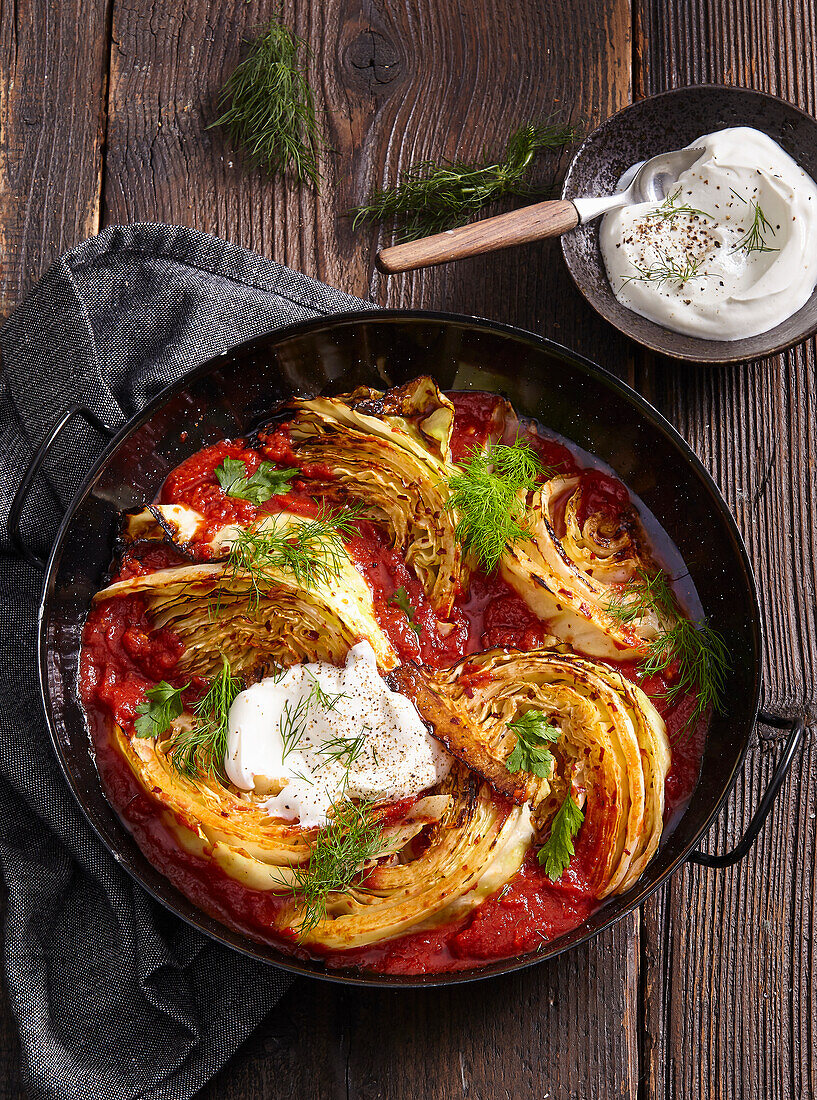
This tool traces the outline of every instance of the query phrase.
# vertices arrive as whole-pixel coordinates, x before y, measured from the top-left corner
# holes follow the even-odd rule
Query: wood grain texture
[[[320,194],[246,170],[221,131],[204,128],[215,116],[216,92],[241,55],[241,39],[259,23],[266,9],[257,0],[167,5],[147,0],[118,0],[114,7],[110,110],[104,194],[104,222],[162,220],[189,225],[229,238],[355,294],[392,306],[420,306],[474,313],[520,324],[601,356],[614,370],[626,375],[631,366],[626,342],[606,329],[580,299],[562,266],[556,242],[529,246],[506,256],[471,260],[443,270],[390,279],[374,271],[375,247],[387,234],[369,226],[353,234],[347,211],[410,163],[434,156],[480,157],[484,146],[498,149],[520,121],[552,116],[590,126],[625,103],[630,95],[630,0],[583,0],[568,7],[558,0],[541,0],[512,6],[497,20],[494,1],[394,4],[376,0],[286,0],[283,19],[309,41],[313,54],[311,73],[332,149],[323,158],[325,179]],[[569,153],[541,157],[537,182],[554,183],[569,161]]]
[[[815,751],[812,732],[757,846],[744,863],[726,873],[687,868],[644,910],[642,925],[642,988],[645,1020],[643,1097],[681,1096],[807,1098],[817,1096],[817,1073],[813,1051],[817,1006],[813,982],[816,843],[814,789],[809,777]],[[816,635],[815,580],[815,443],[817,402],[814,341],[770,360],[721,369],[700,368],[642,356],[637,367],[637,383],[679,428],[710,468],[738,520],[758,577],[767,637],[764,667],[766,707],[784,713],[815,712]],[[817,97],[817,66],[813,46],[817,9],[815,0],[782,3],[777,0],[689,0],[677,5],[636,0],[635,91],[640,96],[691,83],[731,82],[784,96],[814,114]],[[724,850],[739,837],[773,768],[780,744],[755,741],[736,788],[709,841],[712,850]]]
[[[352,990],[311,981],[299,982],[233,1060],[199,1095],[208,1100],[286,1095],[301,1100],[451,1100],[456,1097],[523,1100],[608,1100],[637,1097],[637,1009],[634,985],[627,980],[637,965],[638,942],[626,920],[592,944],[522,974],[451,989],[416,991]],[[610,963],[614,964],[616,985],[626,992],[623,998],[611,986]]]
[[[105,90],[109,47],[109,0],[63,0],[59,5],[45,0],[19,0],[0,4],[0,320],[4,319],[45,269],[61,253],[98,230],[100,190],[106,110]],[[5,989],[0,986],[0,1096],[13,1100],[22,1097],[18,1032],[10,1013]]]
[[[66,0],[58,5],[44,0],[18,0],[0,7],[0,318],[5,317],[50,262],[68,248],[97,231],[105,113],[105,85],[108,54],[108,0]]]

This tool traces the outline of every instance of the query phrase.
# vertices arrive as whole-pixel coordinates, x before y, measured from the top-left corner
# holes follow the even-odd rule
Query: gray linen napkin
[[[20,1029],[24,1079],[36,1100],[118,1100],[191,1097],[223,1064],[291,984],[289,976],[213,943],[161,909],[120,868],[91,830],[65,784],[50,745],[36,685],[34,616],[43,577],[11,551],[5,526],[11,498],[32,453],[58,412],[79,401],[112,428],[120,426],[162,387],[202,361],[245,339],[297,320],[366,307],[363,302],[231,244],[185,228],[157,225],[114,227],[75,248],[55,263],[0,333],[0,453],[7,456],[0,478],[0,864],[8,897],[4,955],[6,988]],[[24,535],[32,548],[46,552],[61,514],[105,441],[87,428],[61,447],[60,476],[38,486],[25,513]]]

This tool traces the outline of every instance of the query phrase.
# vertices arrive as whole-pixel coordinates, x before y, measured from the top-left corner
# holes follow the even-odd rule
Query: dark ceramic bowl
[[[563,198],[595,197],[615,192],[619,178],[630,165],[666,151],[682,148],[704,134],[735,126],[751,126],[764,132],[781,145],[812,177],[817,178],[817,121],[790,104],[770,95],[736,87],[704,85],[665,92],[628,106],[598,127],[583,143],[572,162],[563,187]],[[562,246],[566,264],[577,287],[599,314],[630,338],[655,351],[670,357],[710,363],[725,363],[768,356],[796,344],[817,332],[817,290],[798,312],[773,329],[759,335],[732,341],[716,341],[696,338],[670,331],[619,304],[610,287],[599,246],[598,220],[563,235]]]

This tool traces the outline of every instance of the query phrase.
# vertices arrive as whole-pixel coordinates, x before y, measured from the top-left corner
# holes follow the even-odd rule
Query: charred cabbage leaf
[[[235,674],[246,680],[260,677],[273,668],[315,659],[342,664],[349,649],[359,640],[369,640],[381,669],[391,669],[397,662],[396,654],[375,619],[371,591],[342,546],[335,543],[329,564],[307,583],[290,569],[264,561],[259,569],[242,568],[233,561],[177,566],[115,582],[95,596],[97,602],[124,596],[139,595],[145,600],[148,616],[154,629],[171,629],[185,647],[176,670],[178,677],[212,679],[226,657]],[[310,522],[302,517],[279,513],[266,519],[259,530],[287,527],[294,536]]]
[[[630,510],[621,522],[613,522],[605,515],[591,512],[581,525],[581,478],[554,478],[529,497],[526,519],[530,538],[507,547],[500,560],[500,574],[556,636],[587,656],[616,660],[644,658],[650,641],[666,626],[652,609],[629,622],[610,612],[610,603],[621,593],[621,588],[642,572],[654,570],[635,509]],[[561,537],[556,532],[558,527],[565,529]]]
[[[449,444],[455,410],[430,378],[423,377],[382,394],[364,387],[339,398],[320,397],[289,402],[278,415],[285,418],[296,461],[310,475],[309,491],[332,503],[354,503],[364,516],[383,526],[423,585],[432,604],[441,617],[448,616],[460,587],[468,583],[461,549],[455,537],[457,516],[445,508],[448,499],[447,480],[453,470]],[[329,472],[324,479],[313,473],[323,467]]]
[[[583,809],[592,845],[592,887],[599,898],[626,890],[639,877],[657,849],[663,826],[664,782],[672,759],[664,722],[644,692],[618,672],[605,665],[553,650],[538,650],[526,653],[492,650],[468,658],[452,669],[428,674],[438,691],[466,711],[472,724],[501,751],[511,752],[514,737],[507,727],[528,710],[535,709],[561,731],[551,748],[556,762],[545,791],[536,804],[534,818],[540,843],[546,839],[556,814],[570,792]]]

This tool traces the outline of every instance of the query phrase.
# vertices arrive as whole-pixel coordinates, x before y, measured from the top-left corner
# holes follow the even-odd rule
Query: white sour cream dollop
[[[778,325],[806,304],[817,283],[817,184],[775,141],[754,128],[742,127],[722,130],[699,138],[689,146],[704,149],[700,159],[679,177],[664,203],[641,203],[605,215],[600,230],[600,245],[611,287],[621,304],[669,329],[692,336],[725,341],[757,335]]]
[[[443,780],[451,767],[451,757],[430,734],[409,699],[390,690],[379,674],[373,650],[367,641],[351,648],[344,669],[322,662],[293,666],[277,677],[266,678],[239,693],[230,710],[225,772],[236,787],[269,795],[262,804],[271,816],[299,823],[304,828],[325,826],[329,808],[341,797],[391,801],[415,795]]]

